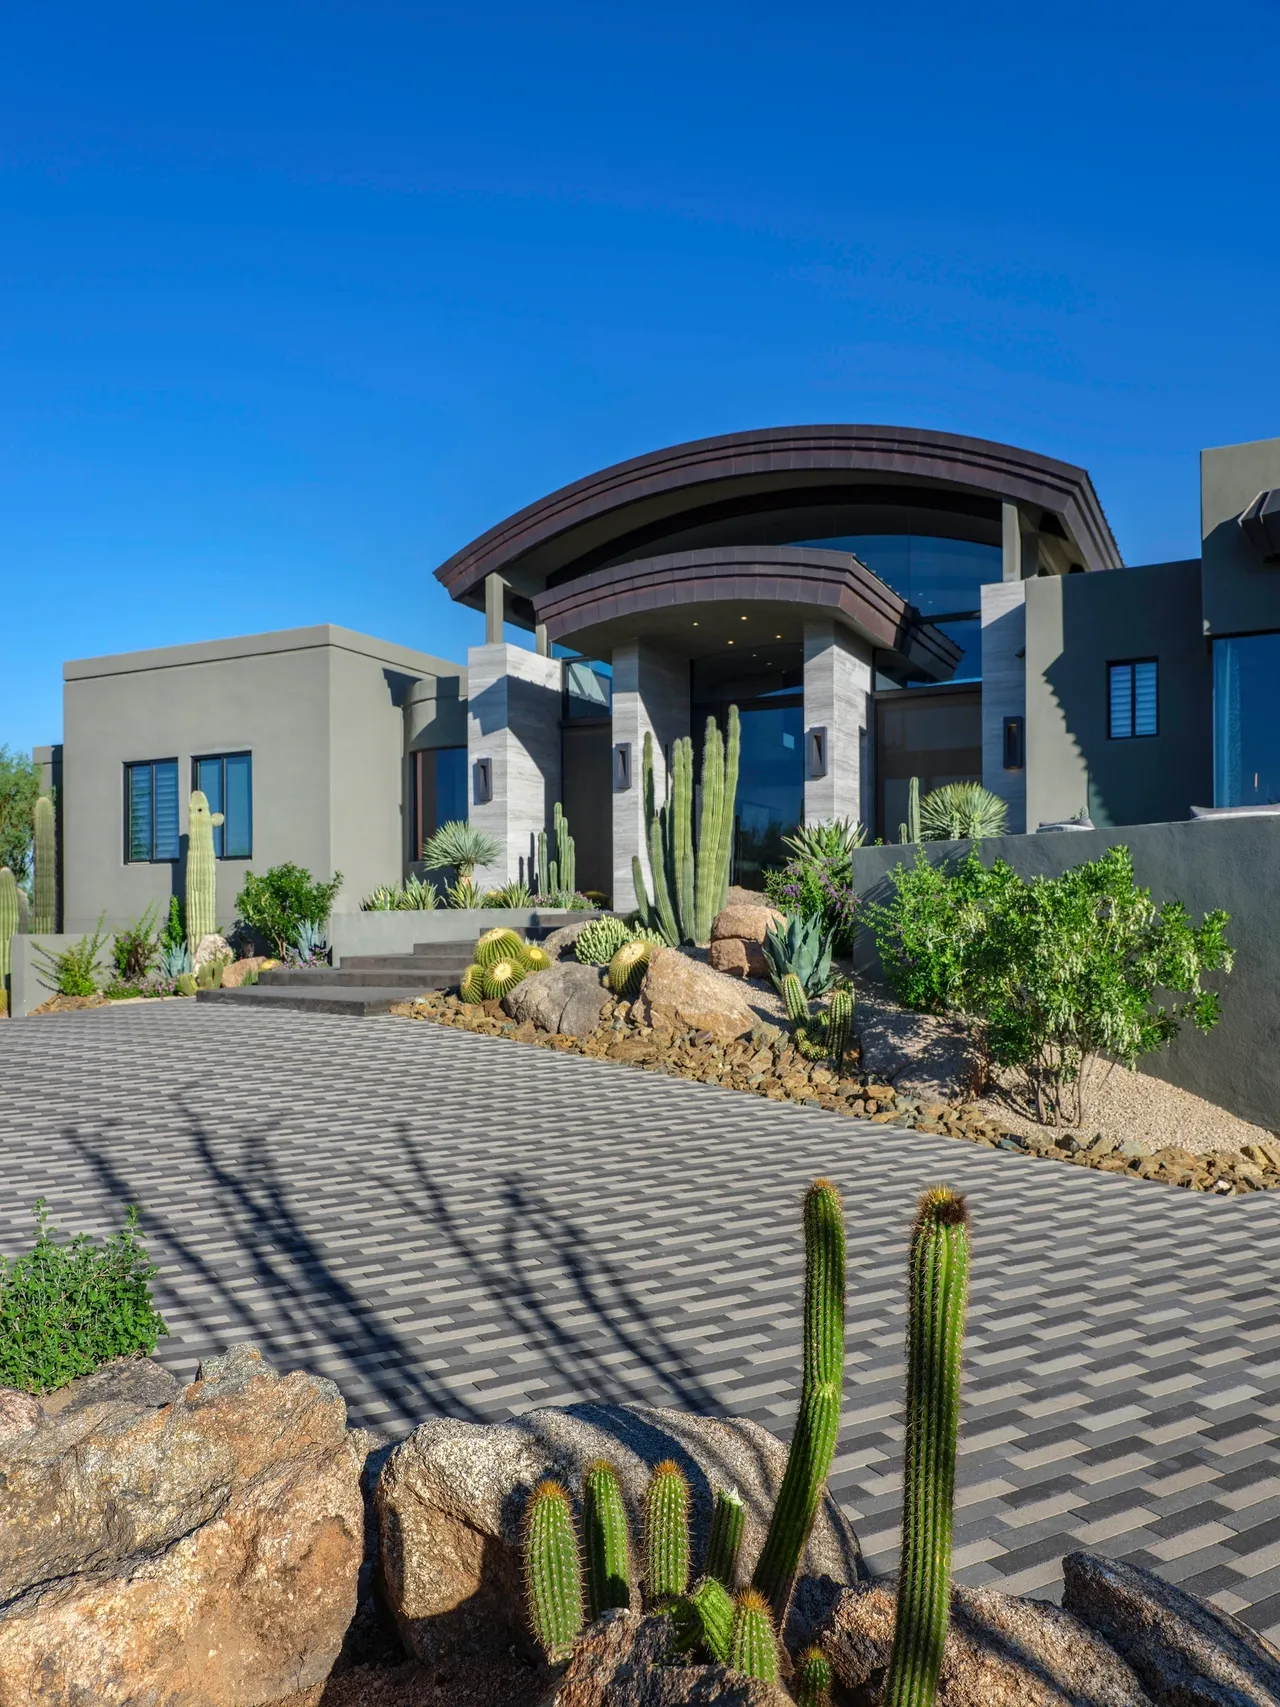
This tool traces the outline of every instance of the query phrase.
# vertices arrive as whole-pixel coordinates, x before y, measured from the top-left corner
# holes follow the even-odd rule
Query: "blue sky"
[[[481,620],[449,605],[431,570],[470,537],[542,492],[614,460],[675,441],[749,426],[824,420],[910,422],[1017,442],[1089,466],[1128,561],[1194,554],[1198,539],[1197,453],[1201,446],[1280,434],[1280,226],[1275,217],[1280,6],[1266,3],[1017,5],[681,4],[457,7],[359,3],[71,6],[45,0],[0,12],[0,639],[0,742],[23,746],[59,736],[63,658],[329,620],[460,658]]]

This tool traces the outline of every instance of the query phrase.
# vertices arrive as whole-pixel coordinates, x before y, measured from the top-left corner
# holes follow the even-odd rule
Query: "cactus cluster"
[[[54,805],[50,797],[42,795],[35,802],[33,816],[33,846],[32,927],[35,934],[53,933],[57,927],[57,884]]]
[[[708,718],[703,743],[700,811],[695,845],[693,822],[693,747],[689,736],[674,741],[665,803],[657,805],[653,737],[646,731],[643,747],[642,788],[652,899],[645,881],[643,863],[638,855],[633,858],[633,877],[640,921],[670,944],[706,944],[713,919],[724,907],[729,882],[740,749],[740,727],[737,706],[729,707],[727,742],[714,717]]]
[[[531,973],[544,970],[551,964],[550,958],[540,946],[527,943],[510,927],[496,927],[483,933],[476,943],[471,964],[465,970],[460,981],[459,994],[462,1001],[471,1004],[500,999]]]
[[[188,946],[194,956],[202,939],[216,931],[216,865],[212,829],[223,822],[223,814],[210,812],[207,798],[202,791],[196,790],[190,794],[185,891],[185,914]]]
[[[621,947],[631,940],[632,933],[629,927],[621,918],[606,916],[586,922],[574,943],[574,956],[581,964],[608,965]]]
[[[560,803],[556,801],[553,811],[552,837],[555,849],[555,858],[549,857],[548,835],[545,830],[539,833],[537,843],[537,863],[535,888],[541,893],[556,894],[572,894],[576,887],[576,847]]]
[[[847,987],[833,991],[827,1013],[811,1014],[809,1001],[800,975],[788,972],[781,981],[781,991],[788,1018],[792,1025],[794,1045],[804,1059],[814,1061],[830,1058],[837,1072],[842,1071],[845,1052],[847,1048],[853,1010],[853,997]]]

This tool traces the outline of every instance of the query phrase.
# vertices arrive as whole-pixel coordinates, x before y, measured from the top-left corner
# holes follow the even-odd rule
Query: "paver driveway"
[[[1153,1566],[1267,1630],[1280,1624],[1280,1312],[1280,1193],[1219,1200],[942,1140],[413,1022],[256,1014],[177,1003],[6,1024],[0,1028],[0,1250],[26,1242],[32,1199],[46,1195],[61,1227],[107,1231],[136,1200],[161,1270],[158,1297],[173,1331],[159,1355],[180,1374],[232,1340],[256,1340],[274,1360],[333,1376],[359,1422],[399,1431],[438,1410],[484,1419],[584,1397],[657,1401],[752,1416],[786,1436],[797,1395],[801,1188],[821,1172],[844,1188],[850,1231],[847,1408],[833,1480],[876,1567],[896,1555],[905,1235],[917,1192],[940,1178],[972,1194],[975,1252],[957,1535],[959,1574],[1025,1592],[1056,1593],[1058,1556],[1082,1544]]]

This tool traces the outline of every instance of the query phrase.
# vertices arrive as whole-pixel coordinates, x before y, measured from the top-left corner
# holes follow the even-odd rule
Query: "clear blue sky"
[[[379,3],[39,4],[0,11],[0,741],[23,746],[59,736],[63,658],[329,620],[461,658],[481,623],[450,605],[430,573],[453,549],[524,502],[591,469],[665,443],[743,427],[824,420],[907,422],[1009,440],[1088,465],[1129,562],[1197,551],[1197,453],[1201,446],[1280,434],[1280,230],[1275,189],[1280,12],[1275,2],[1045,5],[680,3],[450,6]]]

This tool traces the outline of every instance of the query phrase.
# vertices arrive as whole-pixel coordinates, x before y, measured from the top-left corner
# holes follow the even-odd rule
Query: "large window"
[[[221,859],[247,859],[252,857],[252,754],[242,753],[201,757],[192,760],[193,787],[205,794],[211,814],[223,814],[224,822],[213,829],[215,857]]]
[[[804,816],[803,732],[804,722],[802,695],[791,693],[778,693],[754,699],[738,698],[741,741],[733,849],[732,882],[745,888],[762,889],[766,869],[782,865],[788,856],[782,840],[799,826]],[[723,728],[728,711],[725,702],[695,704],[692,719],[695,733],[695,780],[701,773],[701,738],[707,715],[715,715]]]
[[[1111,740],[1155,736],[1158,732],[1158,673],[1156,660],[1147,660],[1112,663],[1108,667],[1108,689],[1109,733]]]
[[[125,764],[125,857],[127,862],[175,862],[179,857],[178,760],[167,760]]]
[[[441,825],[454,821],[465,821],[468,816],[467,747],[418,750],[413,756],[414,802],[414,839],[413,858],[419,858],[424,843]]]
[[[1280,633],[1270,633],[1214,641],[1215,804],[1221,807],[1280,804]]]

